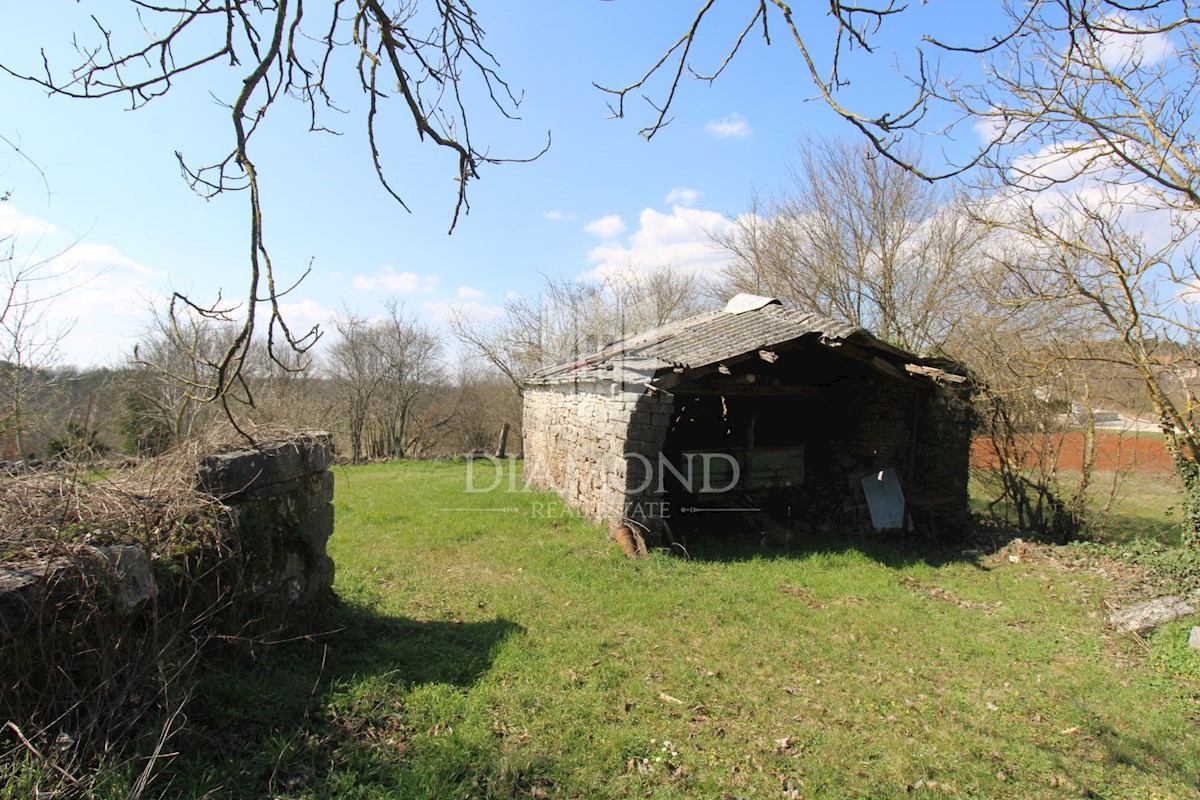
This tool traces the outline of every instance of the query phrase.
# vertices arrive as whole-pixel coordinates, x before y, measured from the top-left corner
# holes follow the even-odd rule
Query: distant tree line
[[[445,335],[413,319],[396,303],[389,303],[385,314],[373,320],[347,310],[337,316],[333,344],[311,360],[283,366],[256,343],[247,362],[236,411],[242,422],[326,429],[334,433],[339,452],[347,461],[452,455],[490,448],[505,422],[519,430],[519,405],[505,376],[477,365],[452,369],[444,360]],[[3,415],[0,419],[0,461],[40,462],[50,459],[87,463],[115,458],[155,456],[200,437],[209,426],[226,423],[222,409],[197,397],[192,379],[195,356],[225,347],[230,330],[217,321],[197,315],[189,320],[187,331],[166,331],[162,317],[144,331],[131,357],[121,366],[83,370],[68,366],[38,367],[0,361],[0,380],[10,391],[3,395]]]

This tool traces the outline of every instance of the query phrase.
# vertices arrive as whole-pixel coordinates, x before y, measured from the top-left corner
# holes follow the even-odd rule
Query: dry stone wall
[[[320,432],[307,434],[285,442],[209,456],[202,461],[198,474],[198,488],[227,505],[245,558],[246,575],[255,596],[267,599],[271,605],[303,606],[331,593],[335,567],[325,548],[334,526],[334,476],[329,470],[335,457],[331,434]]]
[[[657,499],[657,464],[672,409],[671,399],[660,393],[651,395],[641,387],[630,391],[615,383],[599,382],[527,388],[524,397],[524,446],[526,482],[531,486],[555,492],[570,506],[580,509],[591,519],[610,526],[629,516],[653,529],[657,526],[652,505]],[[653,473],[647,478],[647,465]]]
[[[307,433],[256,449],[221,453],[202,460],[194,484],[225,506],[223,510],[202,497],[190,497],[167,511],[183,509],[183,515],[151,516],[181,497],[177,486],[126,493],[132,512],[145,509],[152,528],[80,529],[80,523],[61,531],[62,541],[47,539],[29,543],[30,556],[0,563],[0,715],[29,731],[63,731],[79,741],[116,741],[141,730],[144,721],[179,709],[162,705],[187,692],[188,673],[198,654],[218,640],[226,645],[278,638],[281,629],[311,633],[319,600],[331,596],[333,565],[325,550],[333,525],[332,443],[328,433]],[[116,542],[98,547],[83,543],[116,538]]]
[[[197,488],[226,505],[232,526],[233,552],[239,561],[232,570],[205,570],[204,575],[227,582],[234,573],[240,587],[230,599],[244,607],[244,614],[282,623],[294,618],[297,611],[331,595],[335,567],[325,548],[333,529],[333,446],[330,434],[316,431],[263,447],[216,454],[202,460],[197,475]],[[100,547],[83,546],[74,554],[0,564],[0,645],[7,646],[43,624],[39,611],[51,606],[51,595],[90,606],[95,601],[86,595],[97,592],[120,617],[133,617],[156,602],[158,615],[168,612],[173,598],[194,594],[194,587],[173,585],[179,581],[192,582],[196,577],[145,549],[142,544],[129,543]],[[231,558],[223,550],[210,554],[216,560]]]

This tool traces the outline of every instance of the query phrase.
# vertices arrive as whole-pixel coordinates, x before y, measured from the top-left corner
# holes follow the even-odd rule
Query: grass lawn
[[[398,463],[338,471],[337,528],[331,543],[341,603],[322,624],[338,633],[263,650],[259,662],[231,673],[210,675],[189,711],[188,731],[170,744],[178,753],[150,790],[173,796],[324,798],[536,798],[1083,797],[1158,798],[1194,796],[1200,788],[1200,654],[1185,645],[1192,619],[1162,628],[1143,646],[1103,630],[1106,577],[1062,559],[926,560],[886,546],[820,540],[786,554],[734,548],[694,549],[692,561],[666,556],[630,561],[592,524],[562,513],[551,496],[533,493],[466,494],[462,463]]]
[[[1181,497],[1179,480],[1174,475],[1142,474],[1131,472],[1115,473],[1098,471],[1093,476],[1088,496],[1092,509],[1100,509],[1112,500],[1107,516],[1102,517],[1100,529],[1089,532],[1089,537],[1108,543],[1122,543],[1140,539],[1172,546],[1179,545],[1181,515],[1178,508]],[[1000,492],[999,486],[989,481],[986,473],[974,472],[971,482],[971,510],[981,514],[988,514],[988,501]],[[1061,485],[1069,490],[1078,484],[1078,472],[1060,471]]]
[[[1179,480],[1174,476],[1130,474],[1122,477],[1117,485],[1116,498],[1104,530],[1104,540],[1112,542],[1122,542],[1140,538],[1175,545],[1179,544],[1181,515],[1178,508],[1181,498]],[[1102,480],[1109,477],[1109,483],[1097,490],[1107,492],[1111,490],[1111,477],[1101,475]]]

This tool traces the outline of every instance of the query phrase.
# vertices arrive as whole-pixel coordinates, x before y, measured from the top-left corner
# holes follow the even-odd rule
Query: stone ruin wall
[[[232,599],[251,615],[283,623],[293,620],[305,608],[331,595],[335,567],[325,548],[333,529],[333,447],[331,434],[311,431],[282,443],[212,455],[202,460],[196,478],[197,488],[218,500],[227,508],[241,555],[241,586]],[[89,587],[96,579],[114,613],[130,619],[157,604],[157,615],[170,610],[160,606],[189,592],[169,582],[187,579],[138,544],[83,547],[70,558],[36,559],[0,565],[0,648],[17,645],[21,636],[37,632],[40,614],[49,593],[72,595],[71,583]]]
[[[334,528],[334,476],[330,469],[336,457],[331,434],[317,431],[286,442],[208,456],[201,463],[196,482],[199,489],[221,501],[228,508],[246,560],[246,575],[252,595],[276,606],[305,606],[331,595],[335,567],[325,548]]]
[[[523,432],[526,481],[530,486],[554,492],[570,507],[581,509],[591,520],[613,527],[641,504],[656,501],[656,481],[637,492],[646,481],[641,463],[634,458],[632,469],[627,454],[643,454],[655,468],[672,412],[672,400],[663,393],[649,394],[640,386],[629,392],[612,382],[529,387],[524,392]],[[638,519],[653,528],[654,519]]]
[[[630,515],[656,533],[655,505],[659,500],[657,475],[647,484],[642,462],[626,454],[642,454],[655,469],[673,411],[673,398],[662,392],[648,395],[640,386],[624,392],[618,384],[602,382],[527,388],[524,397],[525,474],[528,485],[557,493],[568,506],[580,509],[592,520],[610,526]],[[950,496],[938,513],[959,522],[966,516],[970,425],[968,400],[943,387],[918,393],[915,387],[882,377],[847,385],[837,402],[848,412],[847,423],[834,438],[837,455],[825,474],[810,476],[810,489],[817,492],[825,513],[849,527],[869,528],[869,514],[859,480],[874,470],[892,466],[905,478],[909,489],[936,490]],[[911,454],[913,414],[919,419],[918,453]],[[916,474],[909,475],[910,457]]]

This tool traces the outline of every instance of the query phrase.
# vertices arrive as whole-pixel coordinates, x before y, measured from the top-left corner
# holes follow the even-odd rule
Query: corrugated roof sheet
[[[598,351],[536,371],[526,378],[525,382],[532,385],[581,380],[608,380],[641,383],[650,381],[658,371],[678,367],[689,369],[715,364],[747,353],[779,346],[805,336],[816,335],[825,340],[841,341],[853,336],[889,352],[900,352],[874,339],[864,329],[817,315],[791,309],[772,303],[751,311],[734,314],[721,310],[667,324],[655,329],[628,337]]]

